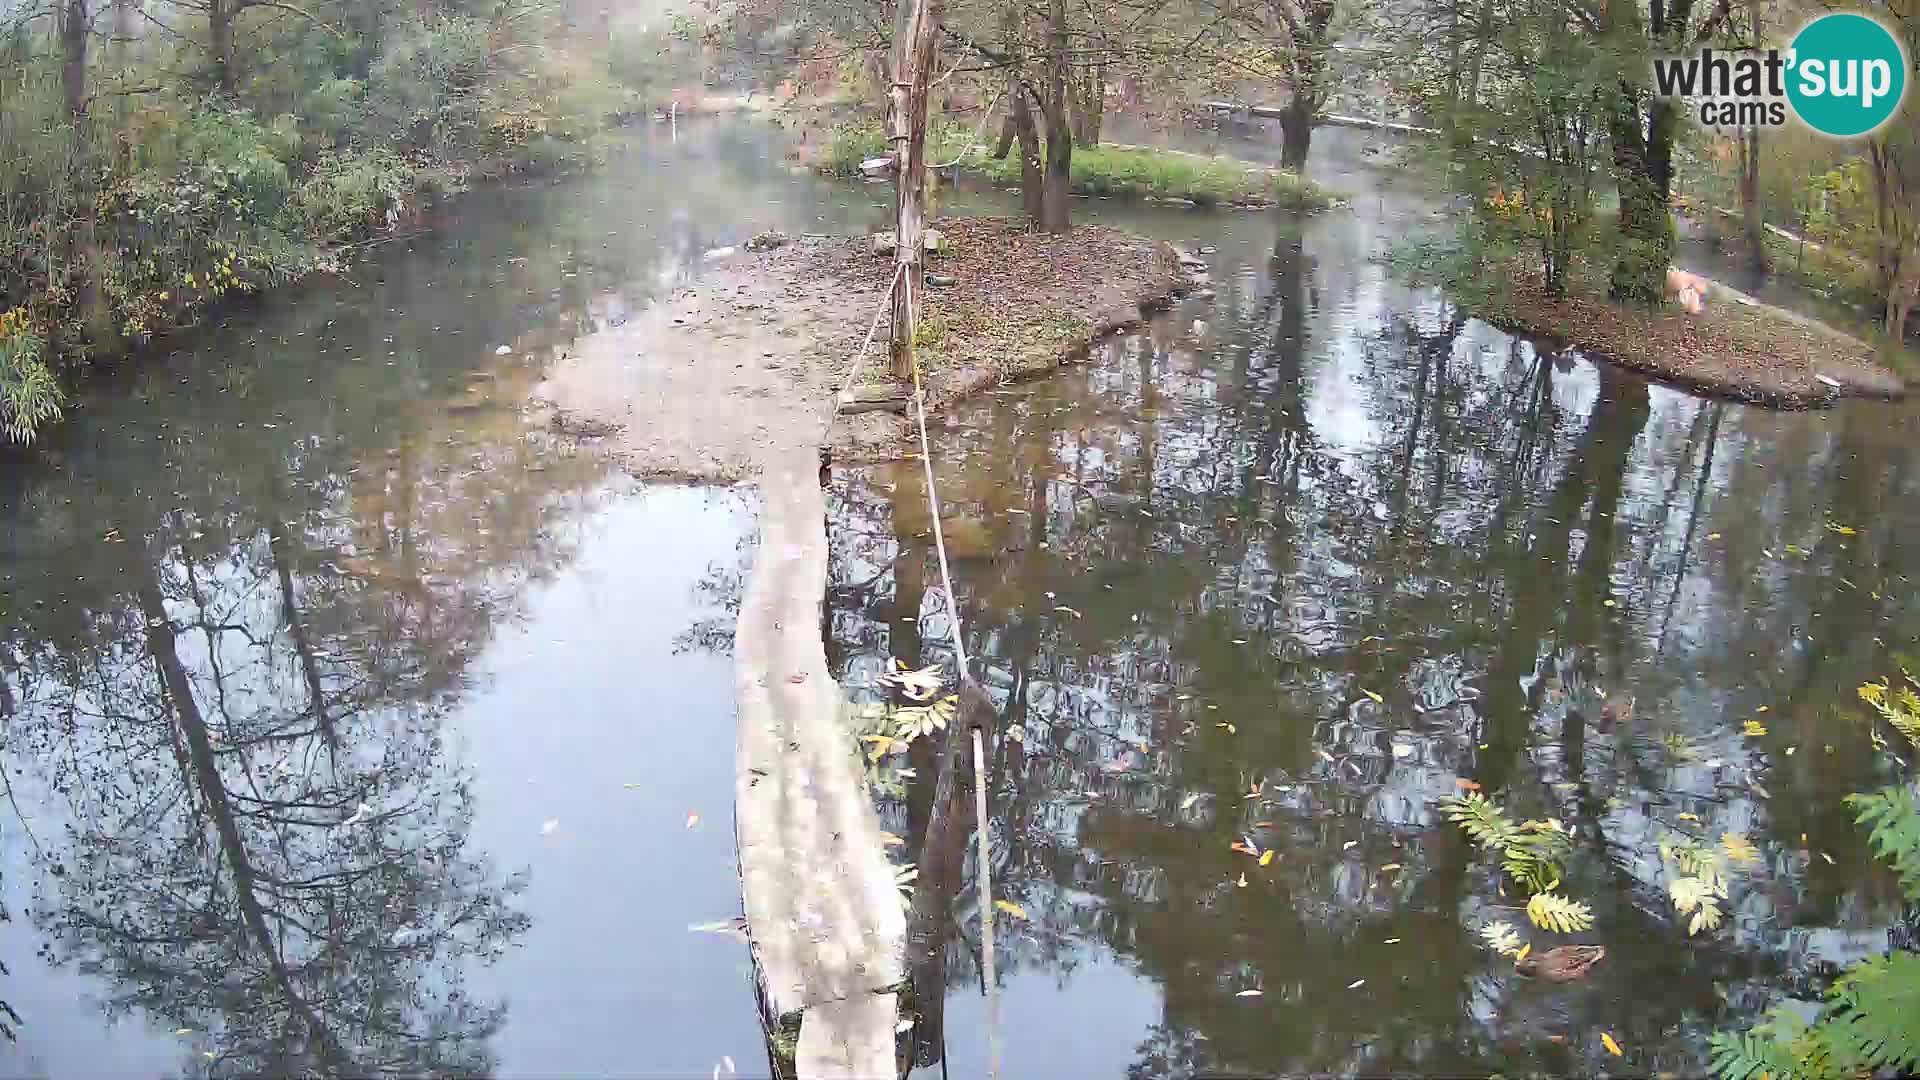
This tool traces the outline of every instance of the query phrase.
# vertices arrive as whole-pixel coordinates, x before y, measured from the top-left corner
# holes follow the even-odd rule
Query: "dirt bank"
[[[748,474],[762,461],[814,452],[834,402],[852,372],[856,352],[874,320],[894,268],[891,259],[874,254],[867,237],[802,237],[768,252],[711,252],[697,281],[633,316],[625,325],[587,339],[578,352],[556,363],[539,396],[554,407],[557,425],[599,435],[639,475],[728,480]],[[1187,283],[1173,247],[1093,225],[1060,236],[1030,233],[1020,224],[994,218],[938,222],[951,250],[930,256],[919,340],[932,410],[1011,378],[1052,370],[1082,354],[1091,340],[1138,322],[1144,309],[1166,301]],[[837,462],[895,460],[911,452],[907,420],[896,412],[874,411],[839,417],[830,438]],[[865,395],[882,394],[887,386],[884,318],[861,378]]]
[[[1590,355],[1699,392],[1781,407],[1818,407],[1846,396],[1893,398],[1905,395],[1904,380],[1877,363],[1872,345],[1817,322],[1762,304],[1715,284],[1703,315],[1694,318],[1673,304],[1651,312],[1586,296],[1549,297],[1535,280],[1523,278],[1486,314],[1490,321],[1534,334],[1562,340]]]

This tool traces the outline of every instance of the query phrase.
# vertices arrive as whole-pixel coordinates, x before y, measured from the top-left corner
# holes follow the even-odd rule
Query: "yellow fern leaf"
[[[1583,902],[1572,901],[1551,892],[1542,892],[1535,895],[1529,900],[1526,910],[1530,919],[1536,926],[1553,932],[1568,933],[1582,931],[1592,927],[1593,917],[1590,906]]]

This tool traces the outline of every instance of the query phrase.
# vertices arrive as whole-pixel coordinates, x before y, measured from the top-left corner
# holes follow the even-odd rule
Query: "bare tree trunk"
[[[1314,119],[1312,102],[1297,90],[1281,118],[1283,139],[1281,167],[1298,174],[1304,175],[1310,150]]]
[[[1759,192],[1760,166],[1760,137],[1758,127],[1750,127],[1740,135],[1740,195],[1745,240],[1748,248],[1749,264],[1756,287],[1769,268],[1769,260],[1766,252],[1763,213]],[[1750,6],[1752,22],[1752,40],[1760,41],[1762,32],[1761,0],[1753,0]]]
[[[1739,163],[1741,168],[1740,193],[1744,235],[1751,269],[1756,278],[1765,274],[1770,266],[1765,246],[1765,228],[1759,194],[1760,162],[1760,138],[1758,127],[1748,129],[1740,135]]]
[[[992,160],[1004,160],[1008,154],[1016,138],[1017,130],[1015,119],[1011,112],[1003,119],[992,154]],[[1019,101],[1017,88],[1014,94],[1015,102]]]
[[[1041,228],[1049,232],[1066,232],[1070,226],[1071,162],[1073,143],[1069,111],[1066,0],[1052,0],[1049,22],[1049,49],[1046,92],[1042,104],[1046,141]]]
[[[232,28],[233,12],[227,0],[211,0],[208,10],[208,20],[210,44],[219,89],[225,94],[232,95],[236,85],[236,77],[233,61]]]
[[[913,352],[914,300],[921,285],[925,222],[926,134],[929,74],[933,63],[935,37],[940,17],[939,0],[912,0],[910,9],[903,12],[905,32],[896,38],[890,101],[894,122],[893,144],[896,157],[897,194],[896,261],[899,271],[892,302],[890,353],[894,378],[904,381],[913,378]]]
[[[60,8],[59,29],[62,48],[62,84],[64,101],[70,117],[77,119],[85,114],[87,107],[86,76],[88,40],[90,28],[86,0],[64,0]]]
[[[1045,198],[1044,193],[1040,139],[1032,108],[1027,98],[1027,90],[1023,87],[1016,89],[1014,96],[1013,116],[1021,154],[1021,190],[1023,211],[1033,226],[1037,228],[1043,224]]]

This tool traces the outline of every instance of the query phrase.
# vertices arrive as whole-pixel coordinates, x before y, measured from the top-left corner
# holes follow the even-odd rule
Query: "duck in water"
[[[1515,972],[1526,977],[1538,977],[1557,982],[1568,982],[1582,977],[1605,956],[1605,947],[1594,945],[1571,945],[1529,954],[1515,961]]]

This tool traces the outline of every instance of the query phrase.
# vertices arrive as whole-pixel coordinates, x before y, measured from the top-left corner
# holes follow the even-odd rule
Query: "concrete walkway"
[[[893,988],[904,981],[905,914],[872,804],[864,788],[853,737],[844,724],[842,692],[827,670],[821,620],[827,573],[825,501],[813,455],[763,469],[760,545],[741,609],[735,643],[738,702],[736,824],[748,933],[767,999],[777,1017],[803,1012],[795,1064],[800,1080],[896,1080],[895,1032],[900,1006]]]

